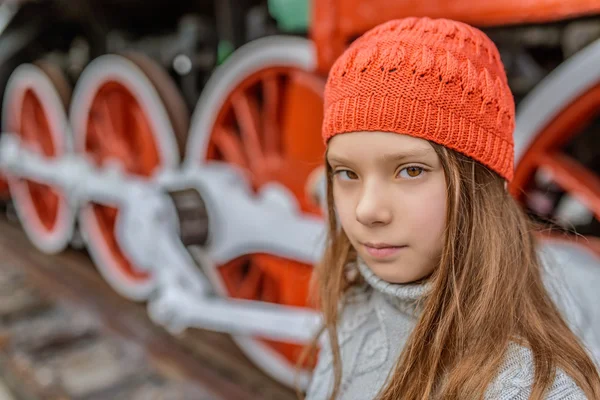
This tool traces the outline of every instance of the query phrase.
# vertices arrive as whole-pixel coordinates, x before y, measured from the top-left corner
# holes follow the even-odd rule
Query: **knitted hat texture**
[[[325,143],[336,134],[361,131],[380,131],[400,133],[422,138],[460,152],[483,164],[509,181],[513,178],[513,138],[515,106],[498,50],[493,42],[481,31],[464,23],[445,19],[415,18],[388,21],[372,29],[353,42],[334,64],[329,74],[325,90],[325,107],[322,133]]]

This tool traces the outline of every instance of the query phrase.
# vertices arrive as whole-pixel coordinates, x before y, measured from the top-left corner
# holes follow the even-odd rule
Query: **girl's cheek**
[[[352,210],[352,198],[350,194],[338,185],[334,184],[333,189],[334,207],[339,221],[344,229],[346,229],[347,222],[349,218],[349,214]]]
[[[447,206],[446,195],[445,181],[442,176],[433,181],[422,190],[415,194],[411,201],[413,206],[408,208],[403,212],[407,219],[411,221],[411,227],[413,232],[419,236],[419,242],[421,242],[428,252],[433,251],[438,251],[441,245],[446,223],[446,210]]]

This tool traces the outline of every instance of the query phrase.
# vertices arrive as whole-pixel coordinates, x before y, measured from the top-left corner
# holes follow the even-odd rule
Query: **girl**
[[[514,103],[497,48],[484,33],[463,23],[443,19],[409,18],[381,24],[356,40],[336,62],[329,75],[325,93],[324,139],[327,143],[326,165],[328,182],[329,244],[322,264],[315,273],[327,335],[323,335],[319,359],[308,393],[308,400],[341,399],[552,399],[600,399],[600,378],[590,357],[562,318],[545,289],[532,226],[505,188],[513,173]]]

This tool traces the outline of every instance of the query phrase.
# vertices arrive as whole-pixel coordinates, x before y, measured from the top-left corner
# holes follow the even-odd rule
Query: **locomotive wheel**
[[[71,87],[59,67],[47,62],[39,62],[35,64],[23,64],[17,67],[9,79],[4,95],[3,105],[2,130],[18,134],[25,145],[31,150],[50,158],[58,158],[72,151],[72,144],[66,112],[71,95]],[[74,228],[75,212],[60,189],[37,182],[8,175],[8,179],[10,190],[18,217],[26,233],[33,244],[43,252],[54,253],[62,251],[69,244]]]
[[[597,123],[600,116],[600,70],[596,67],[600,62],[600,39],[586,48],[566,61],[542,81],[523,101],[517,114],[515,137],[515,154],[516,168],[511,190],[516,198],[545,219],[559,220],[565,229],[578,224],[573,214],[588,215],[588,221],[579,224],[582,228],[596,226],[585,233],[590,234],[584,242],[600,255],[598,221],[600,217],[600,169],[597,133],[593,131],[592,123]],[[571,211],[575,201],[578,206],[578,213],[568,212],[567,205],[571,204]]]
[[[228,61],[216,70],[203,90],[192,119],[190,142],[187,147],[185,163],[198,165],[210,160],[219,160],[234,164],[244,170],[255,191],[270,182],[280,183],[293,193],[303,213],[322,216],[320,207],[308,190],[314,171],[322,166],[325,149],[320,134],[322,119],[324,80],[312,73],[316,64],[313,46],[304,39],[284,37],[269,37],[251,42],[235,52]],[[267,254],[250,254],[224,265],[216,266],[215,285],[224,296],[281,304],[307,307],[308,286],[313,266]],[[299,377],[301,386],[306,383],[311,365],[304,365],[298,376],[296,366],[303,346],[266,340],[259,338],[235,337],[236,342],[256,364],[276,379],[288,385],[294,385]]]
[[[188,113],[184,102],[171,78],[148,57],[135,53],[124,55],[104,55],[96,59],[87,66],[75,88],[70,115],[73,128],[75,151],[83,154],[99,167],[117,166],[123,173],[151,179],[158,172],[178,167],[189,124]],[[119,209],[90,202],[82,207],[79,217],[82,233],[93,261],[109,284],[121,295],[132,300],[145,300],[156,284],[151,276],[134,265],[123,252],[116,239],[115,224]]]

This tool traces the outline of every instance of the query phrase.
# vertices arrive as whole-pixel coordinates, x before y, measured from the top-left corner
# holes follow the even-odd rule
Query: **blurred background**
[[[385,20],[410,16],[446,17],[467,22],[485,31],[499,49],[517,105],[515,140],[515,178],[509,189],[533,219],[549,225],[544,239],[562,253],[559,259],[582,311],[572,322],[600,360],[600,317],[597,312],[600,265],[600,1],[579,0],[481,0],[477,3],[459,0],[5,0],[0,3],[0,136],[15,135],[23,149],[55,164],[43,164],[0,142],[0,192],[3,210],[0,232],[0,371],[7,388],[0,399],[194,399],[295,398],[294,386],[305,387],[315,361],[300,359],[305,337],[288,340],[281,320],[264,314],[237,314],[231,309],[204,308],[193,300],[201,297],[248,301],[240,309],[259,303],[292,319],[292,310],[315,310],[308,299],[311,268],[318,257],[309,252],[324,223],[321,125],[324,84],[333,62],[356,37]],[[160,273],[183,258],[141,261],[153,249],[165,245],[161,238],[171,225],[194,272]],[[151,204],[127,192],[138,182],[167,198],[176,212],[146,226],[143,212]],[[213,162],[235,168],[241,181],[224,187],[205,167]],[[151,312],[155,299],[170,299],[171,290],[191,295],[169,303],[169,313]],[[125,226],[119,218],[133,202],[141,218]],[[189,330],[173,332],[173,320]],[[85,160],[85,167],[65,160]],[[140,257],[129,243],[142,248]]]

